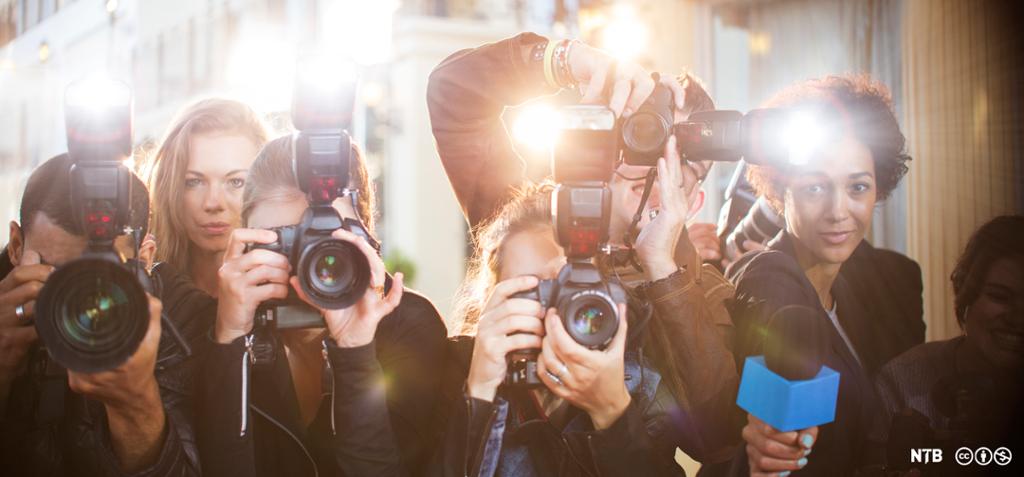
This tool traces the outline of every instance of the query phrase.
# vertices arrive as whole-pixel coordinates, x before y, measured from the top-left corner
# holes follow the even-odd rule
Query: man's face
[[[25,250],[31,250],[38,253],[42,263],[59,266],[79,257],[88,245],[85,237],[73,235],[65,230],[41,212],[34,215],[28,227],[22,227],[22,233],[24,234],[22,251],[18,256],[23,256]]]
[[[630,225],[642,198],[645,184],[645,179],[651,167],[626,165],[622,164],[617,168],[617,172],[610,184],[612,191],[612,201],[610,227],[610,241],[614,244],[621,244],[624,234]],[[637,229],[642,229],[650,220],[650,211],[659,209],[660,203],[660,198],[656,183],[652,184],[652,192],[646,204]]]
[[[81,256],[89,243],[85,237],[72,234],[64,229],[42,212],[38,212],[31,220],[31,225],[27,229],[21,228],[23,243],[19,250],[15,252],[18,262],[26,250],[31,250],[38,253],[42,263],[56,266],[60,266]],[[131,256],[131,253],[124,253],[131,249],[129,236],[120,236],[115,241],[115,249],[123,255]]]

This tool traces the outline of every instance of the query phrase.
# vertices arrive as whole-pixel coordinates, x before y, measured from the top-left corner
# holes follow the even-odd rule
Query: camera
[[[541,280],[537,287],[515,294],[511,298],[524,298],[539,302],[543,308],[556,307],[567,332],[580,345],[593,349],[604,349],[611,341],[621,323],[617,305],[626,302],[626,291],[618,281],[606,279],[590,260],[603,251],[609,237],[611,191],[607,184],[611,179],[619,152],[614,114],[603,106],[567,106],[560,111],[560,135],[552,156],[552,168],[558,185],[552,196],[552,218],[556,239],[565,250],[568,261],[555,280]],[[509,365],[504,385],[515,387],[534,387],[542,384],[536,373],[538,349],[511,352],[507,357]]]
[[[736,162],[742,159],[751,164],[781,164],[799,159],[800,148],[817,140],[820,132],[813,122],[808,122],[805,115],[782,109],[771,108],[751,110],[746,114],[730,110],[714,110],[691,113],[686,121],[673,125],[673,102],[671,90],[659,84],[637,112],[622,122],[620,142],[623,162],[630,165],[653,167],[662,156],[665,144],[670,136],[675,135],[677,142],[677,149],[682,159],[692,161]]]
[[[343,228],[363,237],[376,248],[376,243],[356,220],[342,219],[332,207],[310,207],[305,212],[299,224],[268,229],[277,234],[277,240],[268,244],[252,244],[249,249],[265,249],[285,255],[289,260],[304,293],[318,307],[328,309],[343,309],[355,303],[369,287],[370,275],[369,262],[357,246],[349,242],[330,237],[335,230]],[[303,303],[295,296],[291,296],[282,303],[268,302],[269,306],[284,305],[297,305]],[[305,327],[285,324],[276,320],[278,328]],[[321,326],[322,321],[314,325]]]
[[[121,162],[131,152],[131,91],[126,84],[113,80],[89,79],[70,84],[66,92],[66,122],[70,167],[70,204],[80,229],[88,239],[87,248],[81,257],[57,268],[48,279],[38,296],[35,323],[39,337],[53,360],[65,368],[79,372],[92,373],[112,369],[124,363],[137,349],[148,329],[149,317],[147,291],[154,291],[154,285],[144,267],[136,260],[126,260],[114,250],[114,240],[127,232],[134,232],[136,248],[142,231],[128,229],[133,217],[146,217],[149,210],[131,210],[132,172]]]
[[[662,155],[667,140],[674,133],[673,122],[673,95],[670,89],[659,83],[651,94],[636,112],[622,122],[621,135],[622,154],[624,162],[631,165],[645,165],[654,166]]]
[[[252,244],[247,248],[270,250],[287,256],[302,290],[312,303],[322,309],[344,309],[359,300],[370,286],[371,271],[368,260],[357,246],[347,241],[332,238],[331,234],[338,229],[345,229],[365,239],[378,251],[380,247],[360,221],[341,217],[331,204],[338,198],[350,198],[354,210],[358,210],[356,191],[348,189],[353,147],[349,132],[355,95],[355,70],[322,56],[310,55],[300,60],[292,104],[293,121],[297,129],[292,142],[293,169],[300,189],[306,193],[309,205],[299,224],[269,229],[278,236],[271,244]],[[322,317],[289,289],[289,296],[283,300],[274,300],[263,303],[256,312],[255,327],[262,329],[306,328],[323,326]]]
[[[604,280],[596,266],[588,262],[572,262],[565,265],[555,280],[541,280],[537,287],[514,294],[511,298],[528,299],[539,302],[544,310],[555,306],[566,331],[578,344],[590,349],[603,350],[610,344],[620,325],[621,316],[618,311],[618,305],[626,302],[626,290],[616,281]],[[524,350],[508,354],[509,365],[505,384],[510,386],[533,387],[542,384],[537,376],[536,363],[539,350]]]

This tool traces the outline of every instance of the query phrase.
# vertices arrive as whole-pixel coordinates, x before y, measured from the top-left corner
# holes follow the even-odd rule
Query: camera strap
[[[641,200],[630,224],[624,234],[623,242],[627,249],[628,253],[628,260],[631,265],[640,272],[645,271],[636,256],[633,240],[634,234],[642,217],[643,211],[652,192],[652,187],[657,175],[657,169],[652,167],[643,179],[645,181],[643,194]],[[633,179],[624,177],[624,179],[631,180],[640,180],[639,178]]]

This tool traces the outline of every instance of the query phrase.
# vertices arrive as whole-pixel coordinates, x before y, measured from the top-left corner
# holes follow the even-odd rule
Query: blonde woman
[[[196,437],[203,469],[207,475],[335,475],[358,476],[420,475],[437,434],[434,422],[444,364],[446,327],[429,299],[403,287],[402,274],[387,275],[381,258],[367,240],[344,228],[333,231],[333,238],[353,243],[366,256],[371,272],[370,286],[353,306],[337,310],[314,308],[323,316],[324,327],[271,331],[254,326],[256,311],[263,301],[286,298],[291,287],[300,299],[307,299],[286,256],[263,249],[245,250],[248,244],[273,242],[278,236],[268,229],[297,224],[310,205],[293,172],[292,135],[275,139],[263,147],[251,169],[241,209],[245,227],[234,230],[221,269],[220,296],[216,321],[207,352],[195,375]],[[360,150],[353,146],[349,179],[358,201],[337,200],[332,204],[341,218],[359,221],[368,237],[373,237],[373,191]],[[249,350],[254,346],[268,351],[273,363],[249,364]]]
[[[155,256],[157,261],[169,264],[191,279],[198,288],[216,298],[218,291],[218,272],[231,232],[240,225],[242,194],[249,169],[259,150],[268,140],[267,129],[256,112],[243,103],[225,99],[206,99],[195,103],[182,110],[171,124],[150,166],[149,183],[153,207],[152,228],[157,246]]]

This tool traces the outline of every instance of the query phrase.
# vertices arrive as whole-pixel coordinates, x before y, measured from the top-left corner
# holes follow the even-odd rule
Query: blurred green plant
[[[411,286],[415,285],[417,267],[414,261],[403,253],[401,250],[394,249],[389,251],[384,260],[385,267],[388,273],[393,275],[398,272],[404,273],[404,283]]]

